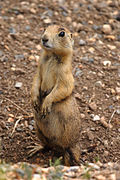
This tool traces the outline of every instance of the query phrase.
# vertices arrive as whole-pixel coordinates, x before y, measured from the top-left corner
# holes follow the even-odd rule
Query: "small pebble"
[[[3,53],[4,52],[0,50],[0,57],[4,55]]]
[[[72,21],[71,17],[67,16],[69,17],[66,17],[66,21],[70,23],[72,22]]]
[[[30,54],[29,59],[31,61],[35,60],[35,58],[32,54],[31,56]]]
[[[29,125],[29,129],[32,131],[33,130],[33,126],[31,125]]]
[[[99,166],[93,163],[88,163],[89,166],[95,169],[99,170],[101,168]]]
[[[30,10],[31,13],[36,14],[36,9],[32,8]]]
[[[107,61],[109,60],[103,62],[104,67],[105,66],[111,66],[111,61]]]
[[[4,91],[0,90],[0,95],[4,93],[2,92]]]
[[[22,128],[18,127],[15,129],[19,132],[22,132],[24,130]]]
[[[99,87],[103,87],[103,85],[101,81],[97,81],[95,84],[95,86]]]
[[[91,27],[95,30],[99,30],[100,28],[100,26],[94,25]]]
[[[120,94],[120,87],[116,87],[116,93],[119,94]]]
[[[47,18],[48,19],[44,19],[43,22],[46,24],[50,24],[52,22],[51,19]]]
[[[3,129],[6,128],[6,123],[4,121],[0,121],[0,125]]]
[[[80,166],[73,166],[69,168],[66,172],[72,172],[70,171],[77,172],[79,168],[79,167]]]
[[[14,119],[11,117],[9,117],[8,120],[8,122],[14,122]]]
[[[72,25],[75,29],[77,26],[77,22],[74,21],[72,24]]]
[[[18,17],[17,18],[21,20],[25,18],[24,17],[22,14],[20,14],[16,16]]]
[[[39,174],[34,174],[32,178],[32,180],[40,180],[41,179],[41,175]]]
[[[90,130],[89,132],[88,130],[87,135],[90,141],[91,139],[91,142],[94,138],[94,136]]]
[[[90,109],[92,110],[96,110],[97,108],[97,106],[95,102],[91,102],[89,105]]]
[[[79,42],[79,45],[82,46],[86,45],[86,42],[85,41],[81,39]]]
[[[18,89],[22,87],[22,82],[16,82],[15,87],[16,88]]]
[[[119,116],[120,114],[120,109],[117,109],[116,112]]]
[[[110,50],[112,50],[116,49],[116,46],[112,45],[108,45],[110,44],[107,45]]]
[[[92,63],[94,62],[94,59],[93,58],[89,58],[89,62]]]
[[[92,47],[91,47],[87,50],[91,53],[94,53],[95,49]]]
[[[6,56],[4,56],[1,58],[1,62],[7,62],[8,61],[8,57]]]
[[[37,50],[41,50],[41,46],[39,44],[37,45],[36,46]]]
[[[76,68],[75,76],[78,77],[79,76],[80,78],[83,74],[83,71],[78,68]]]
[[[118,35],[117,38],[118,41],[120,41],[120,35]]]
[[[48,16],[51,17],[53,16],[53,11],[52,10],[48,10],[47,13]]]
[[[114,41],[116,38],[116,37],[112,35],[109,35],[105,36],[105,39],[112,40]]]
[[[16,32],[15,28],[12,27],[10,28],[9,29],[10,34],[16,34]]]
[[[109,155],[109,152],[108,151],[104,151],[104,155],[107,156]]]
[[[86,56],[81,58],[83,59],[81,60],[85,61],[89,61],[89,58]]]
[[[102,28],[103,33],[106,34],[110,34],[112,31],[112,29],[110,25],[108,24],[104,24]]]
[[[23,54],[17,54],[19,55],[15,55],[15,59],[18,60],[24,59],[25,58]]]
[[[109,147],[108,142],[108,140],[104,140],[103,142],[105,147],[108,148]]]
[[[31,120],[29,124],[32,125],[34,125],[35,121],[33,120]]]
[[[97,115],[96,114],[93,118],[93,121],[99,121],[100,119],[101,118]]]
[[[25,26],[26,31],[27,30],[30,30],[31,29],[30,26]]]
[[[85,118],[85,114],[81,113],[80,116],[83,120]]]

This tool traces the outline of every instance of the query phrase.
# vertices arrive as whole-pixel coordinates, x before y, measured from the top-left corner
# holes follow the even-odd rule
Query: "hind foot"
[[[66,166],[69,166],[80,165],[80,155],[81,157],[80,147],[77,145],[75,145],[75,146],[71,148],[67,148],[64,155],[64,162]]]
[[[32,146],[28,146],[27,149],[30,149],[32,150],[29,150],[28,155],[30,157],[31,157],[42,149],[43,149],[43,146],[39,144],[35,143],[36,144]]]

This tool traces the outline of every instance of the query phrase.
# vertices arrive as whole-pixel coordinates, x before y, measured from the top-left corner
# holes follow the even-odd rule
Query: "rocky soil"
[[[28,157],[29,146],[40,143],[35,134],[34,125],[34,120],[30,100],[30,92],[32,80],[36,69],[38,60],[41,54],[40,39],[42,31],[50,24],[56,23],[66,26],[73,34],[74,41],[73,72],[75,80],[75,85],[74,94],[78,102],[82,121],[82,129],[80,137],[81,154],[80,165],[75,171],[80,172],[75,177],[80,180],[82,172],[81,169],[84,169],[83,174],[87,174],[86,179],[94,178],[94,174],[89,163],[95,163],[94,165],[99,166],[95,172],[99,176],[101,171],[101,177],[95,178],[100,180],[109,179],[120,179],[120,175],[118,175],[120,159],[120,0],[66,0],[48,0],[44,1],[40,0],[29,0],[25,1],[21,0],[1,0],[0,3],[0,160],[11,163],[26,162],[40,165],[47,174],[49,169],[44,170],[44,168],[49,166],[51,159],[53,162],[55,157],[59,158],[61,156],[52,150],[44,150],[36,154],[32,157]],[[61,172],[71,173],[71,170],[67,171],[63,166]],[[28,165],[35,173],[36,166]],[[22,165],[14,164],[13,168],[19,166],[24,169]],[[101,165],[96,164],[96,162],[101,162]],[[104,175],[106,170],[108,175]],[[52,178],[45,175],[46,178]],[[71,178],[66,176],[66,179]],[[27,177],[23,176],[23,179]]]

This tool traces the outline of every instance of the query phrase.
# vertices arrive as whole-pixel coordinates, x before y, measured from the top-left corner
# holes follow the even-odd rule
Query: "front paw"
[[[32,105],[35,111],[38,113],[40,109],[40,105],[39,102],[38,97],[34,97],[32,100]]]
[[[51,112],[52,103],[50,99],[51,98],[46,97],[43,103],[41,112],[44,117],[46,114]]]

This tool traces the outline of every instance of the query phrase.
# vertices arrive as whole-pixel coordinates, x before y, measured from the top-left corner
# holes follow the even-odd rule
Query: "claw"
[[[28,146],[27,149],[30,149],[32,150],[29,150],[28,155],[30,157],[31,157],[43,148],[43,146],[39,144],[36,143],[36,144],[32,146]]]
[[[34,101],[33,107],[38,114],[39,111],[39,107],[37,103],[35,102]]]

